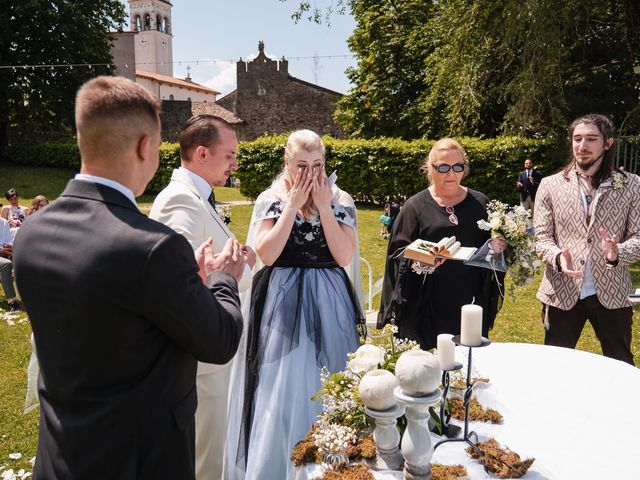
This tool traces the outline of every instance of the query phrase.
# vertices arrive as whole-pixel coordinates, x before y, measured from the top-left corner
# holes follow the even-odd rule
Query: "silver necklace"
[[[446,213],[450,216],[448,216],[448,220],[454,225],[458,225],[459,221],[456,215],[455,216],[454,207],[452,206],[446,206],[445,209]]]

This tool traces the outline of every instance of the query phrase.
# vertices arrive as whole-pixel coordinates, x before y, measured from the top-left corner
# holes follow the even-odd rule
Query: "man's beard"
[[[582,161],[578,159],[578,158],[574,156],[574,160],[576,165],[584,172],[585,172],[595,165],[598,161],[603,160],[605,152],[603,149],[603,151],[599,157],[593,159]]]

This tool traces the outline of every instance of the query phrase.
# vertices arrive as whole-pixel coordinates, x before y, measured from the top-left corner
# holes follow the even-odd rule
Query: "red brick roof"
[[[197,91],[216,95],[220,93],[220,92],[196,83],[173,77],[159,74],[138,69],[136,69],[136,77],[140,77],[156,81],[162,83]]]

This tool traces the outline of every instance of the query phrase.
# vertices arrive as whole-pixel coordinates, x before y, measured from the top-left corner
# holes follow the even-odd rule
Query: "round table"
[[[505,417],[502,425],[492,425],[471,421],[470,428],[478,433],[481,441],[490,437],[525,457],[535,457],[536,460],[524,478],[531,480],[599,480],[608,479],[625,480],[640,479],[640,465],[636,459],[640,453],[640,439],[637,435],[640,430],[640,369],[616,360],[586,352],[551,346],[511,343],[493,343],[486,347],[473,349],[473,366],[478,375],[491,379],[486,389],[476,389],[480,402],[498,410]],[[491,478],[478,462],[469,460],[463,443],[446,443],[435,451],[432,463],[463,464],[467,469],[471,479]],[[313,478],[318,472],[318,466],[310,466],[297,470],[290,478]],[[456,346],[456,359],[465,365],[468,348]],[[389,472],[374,475],[380,479],[402,478],[401,474]]]

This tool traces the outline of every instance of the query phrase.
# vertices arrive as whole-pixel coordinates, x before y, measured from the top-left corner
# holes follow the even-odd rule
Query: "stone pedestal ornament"
[[[397,385],[396,377],[391,372],[381,369],[377,369],[369,372],[364,375],[359,384],[359,394],[365,406],[378,411],[388,410],[396,405],[396,400],[393,392]]]
[[[430,394],[421,396],[413,396],[405,394],[400,386],[394,390],[395,398],[406,407],[407,427],[401,440],[401,453],[405,460],[403,472],[405,480],[430,480],[432,476],[430,463],[434,451],[428,424],[429,416],[429,407],[438,403],[441,399],[441,392],[438,388]]]
[[[410,350],[401,354],[396,364],[395,373],[398,383],[404,393],[407,395],[419,397],[420,396],[429,395],[439,387],[442,372],[440,364],[436,356],[429,352],[421,350]]]
[[[400,442],[400,434],[397,428],[397,419],[405,413],[405,409],[404,405],[395,403],[393,407],[383,411],[371,409],[365,406],[365,411],[375,422],[375,428],[373,433],[377,454],[375,462],[371,467],[375,470],[393,470],[397,471],[401,468],[403,461],[399,446]]]

